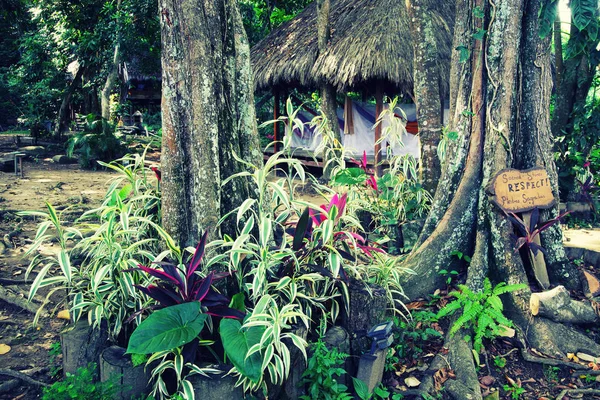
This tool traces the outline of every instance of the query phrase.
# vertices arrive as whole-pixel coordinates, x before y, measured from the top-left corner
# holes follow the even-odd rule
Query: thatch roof
[[[296,17],[274,30],[252,48],[251,55],[256,89],[265,89],[278,86],[315,88],[324,81],[331,82],[339,91],[358,90],[373,86],[373,82],[380,80],[403,92],[412,92],[413,46],[405,2],[400,0],[331,0],[331,20],[332,34],[328,50],[318,57],[316,13],[316,1],[311,4]],[[433,18],[436,28],[437,44],[440,54],[439,69],[443,84],[447,87],[451,52],[455,1],[450,0],[436,1],[437,13]]]

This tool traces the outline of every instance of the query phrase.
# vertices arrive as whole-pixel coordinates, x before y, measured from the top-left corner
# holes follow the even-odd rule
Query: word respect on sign
[[[522,171],[514,169],[506,169],[499,172],[494,178],[488,188],[488,192],[493,196],[492,201],[507,212],[523,212],[531,210],[534,208],[548,208],[553,206],[555,202],[549,178],[545,169],[537,167],[531,169]]]

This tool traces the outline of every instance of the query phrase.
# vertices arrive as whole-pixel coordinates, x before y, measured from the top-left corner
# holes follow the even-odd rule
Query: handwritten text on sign
[[[493,180],[490,188],[494,197],[493,200],[497,205],[506,211],[511,212],[523,212],[531,210],[534,208],[548,208],[554,205],[554,199],[550,182],[546,170],[540,167],[522,171],[514,169],[506,169],[499,172]]]

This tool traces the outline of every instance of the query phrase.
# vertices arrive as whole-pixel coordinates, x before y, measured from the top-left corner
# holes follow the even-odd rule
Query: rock
[[[21,147],[17,150],[21,153],[23,153],[28,156],[35,157],[39,156],[42,154],[46,151],[44,147],[42,146],[24,146],[26,147]]]
[[[59,164],[73,164],[77,163],[77,159],[75,158],[69,157],[65,155],[55,155],[52,159],[53,162]]]

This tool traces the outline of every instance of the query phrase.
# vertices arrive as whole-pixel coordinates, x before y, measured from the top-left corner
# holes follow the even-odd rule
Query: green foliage
[[[493,360],[494,364],[497,368],[502,369],[506,366],[507,362],[506,358],[499,356],[494,356]]]
[[[134,285],[142,283],[143,276],[132,268],[160,260],[173,252],[180,253],[179,249],[173,248],[163,251],[163,243],[171,243],[171,239],[158,224],[160,220],[160,194],[158,185],[150,177],[155,173],[145,167],[144,155],[131,155],[117,162],[102,165],[118,172],[108,189],[101,206],[85,212],[73,226],[67,226],[53,207],[47,204],[47,212],[23,212],[19,215],[41,218],[33,244],[25,255],[34,255],[43,244],[56,240],[61,248],[57,255],[34,256],[26,272],[28,277],[34,269],[40,268],[30,288],[29,297],[33,298],[41,287],[50,287],[49,296],[57,290],[68,289],[67,301],[73,321],[77,321],[85,312],[94,325],[99,325],[103,319],[108,321],[111,338],[116,340],[130,315],[144,306],[145,298],[134,291]],[[60,268],[60,274],[49,275],[50,268]],[[135,319],[136,324],[142,321],[139,315]],[[40,317],[41,309],[36,316],[34,323]]]
[[[142,354],[131,354],[131,360],[134,367],[136,367],[141,365],[147,362],[148,358],[146,355]]]
[[[508,392],[512,400],[518,400],[522,394],[526,392],[524,388],[523,388],[516,382],[511,382],[511,384],[507,384],[503,385],[503,387],[504,391]]]
[[[127,353],[142,354],[149,354],[173,349],[184,345],[190,342],[197,337],[204,327],[208,315],[201,313],[200,302],[189,302],[168,307],[155,311],[142,322],[135,330],[130,338],[127,350]]]
[[[558,375],[561,370],[558,366],[545,365],[543,369],[543,372],[545,377],[548,382],[558,382]]]
[[[440,310],[436,317],[439,319],[453,314],[458,310],[462,310],[462,315],[455,321],[450,330],[450,334],[453,335],[463,328],[472,330],[474,334],[473,342],[474,348],[478,353],[482,350],[482,338],[493,339],[502,333],[502,326],[508,327],[512,327],[512,322],[503,315],[503,305],[499,296],[509,292],[525,289],[527,286],[523,284],[508,285],[503,282],[493,288],[489,278],[485,278],[483,291],[476,293],[472,292],[466,285],[458,285],[460,291],[454,291],[449,294],[457,299],[449,303]]]
[[[340,352],[337,348],[328,349],[321,336],[317,341],[311,345],[312,354],[309,359],[306,371],[302,375],[302,383],[307,385],[307,395],[301,397],[302,400],[311,400],[315,399],[332,400],[349,400],[353,398],[347,391],[347,386],[337,382],[337,379],[346,373],[343,367],[348,354]]]
[[[572,16],[573,29],[565,50],[565,55],[567,59],[576,57],[582,54],[590,54],[598,57],[596,47],[600,39],[600,20],[598,17],[598,4],[596,0],[571,0],[570,5]]]
[[[219,331],[223,346],[228,357],[240,373],[255,383],[260,380],[262,372],[262,358],[260,352],[250,353],[250,349],[260,348],[260,342],[262,337],[265,332],[265,328],[260,326],[253,326],[243,329],[239,321],[232,319],[223,319],[220,324]]]
[[[51,386],[43,389],[43,400],[69,400],[73,399],[82,400],[112,400],[116,392],[115,383],[111,381],[99,383],[95,382],[96,378],[96,364],[92,363],[85,367],[79,368],[75,374],[67,373],[66,378],[62,381],[58,381]]]
[[[60,341],[54,343],[50,346],[49,355],[49,360],[50,368],[49,372],[51,377],[54,378],[60,377],[59,376],[62,371],[62,364],[59,359],[62,354],[62,349]]]
[[[386,370],[391,371],[395,369],[395,365],[403,358],[415,359],[419,358],[422,354],[429,341],[438,341],[442,338],[442,334],[438,330],[434,329],[433,324],[437,321],[435,313],[427,310],[413,311],[409,319],[394,317],[394,344],[388,355],[386,366]]]
[[[97,118],[91,114],[86,117],[86,130],[83,132],[79,132],[69,139],[67,143],[67,156],[72,157],[75,152],[78,156],[80,166],[85,169],[96,169],[98,166],[97,161],[107,162],[111,162],[122,157],[125,153],[126,149],[121,140],[111,133],[104,133],[102,130],[102,124],[107,123]]]
[[[244,26],[251,46],[267,35],[273,29],[297,15],[306,6],[313,0],[281,0],[276,2],[272,2],[265,0],[242,0],[238,3],[242,17]]]

